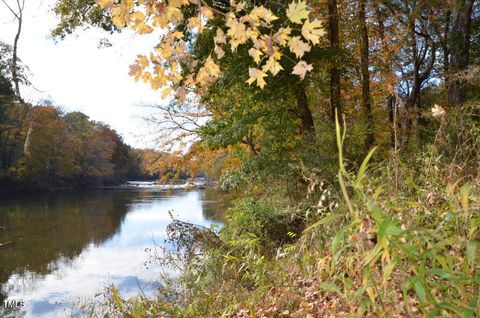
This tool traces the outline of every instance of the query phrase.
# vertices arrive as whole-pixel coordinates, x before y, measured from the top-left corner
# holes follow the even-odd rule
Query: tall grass
[[[230,222],[219,234],[218,241],[208,244],[197,234],[197,243],[202,249],[201,255],[189,258],[183,274],[172,289],[166,288],[156,300],[138,299],[122,300],[113,287],[107,312],[109,316],[148,317],[372,317],[477,317],[480,313],[480,256],[479,252],[480,230],[480,203],[478,174],[469,174],[469,178],[462,178],[460,174],[453,174],[450,168],[460,166],[447,158],[460,157],[441,154],[435,144],[417,155],[418,160],[402,161],[399,157],[371,164],[377,149],[371,150],[355,173],[348,169],[343,151],[346,134],[346,124],[342,127],[336,119],[336,137],[338,149],[338,185],[327,189],[314,177],[315,184],[308,186],[308,199],[294,207],[284,208],[274,204],[276,198],[270,194],[269,199],[248,198],[238,201],[228,213]],[[476,138],[462,138],[475,147]],[[469,149],[468,160],[472,163],[472,153],[479,149]],[[311,206],[314,198],[317,204]]]

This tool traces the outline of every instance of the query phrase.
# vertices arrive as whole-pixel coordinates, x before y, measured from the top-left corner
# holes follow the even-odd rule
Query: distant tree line
[[[142,169],[142,163],[143,152],[135,149],[125,143],[117,132],[104,123],[90,120],[88,116],[80,112],[63,113],[58,107],[21,103],[16,99],[11,82],[4,75],[0,75],[0,185],[5,186],[11,184],[28,184],[32,186],[56,186],[71,185],[82,186],[117,183],[129,179],[142,179],[155,177],[155,173],[151,174]],[[35,129],[29,129],[32,121]]]

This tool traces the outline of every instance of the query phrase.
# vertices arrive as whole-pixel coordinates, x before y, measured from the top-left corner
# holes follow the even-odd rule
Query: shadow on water
[[[218,191],[208,189],[200,192],[200,196],[202,204],[202,212],[205,219],[216,222],[225,223],[224,214],[229,205],[229,200],[226,195]]]
[[[121,191],[102,191],[61,192],[42,194],[23,194],[3,199],[0,208],[0,225],[3,229],[0,233],[0,265],[0,285],[4,284],[13,273],[23,276],[24,272],[29,272],[25,279],[32,275],[47,275],[57,268],[57,260],[67,262],[78,256],[88,244],[100,244],[113,236],[119,229],[128,211],[129,203],[135,200],[135,195]],[[0,288],[0,303],[5,300],[9,291]]]

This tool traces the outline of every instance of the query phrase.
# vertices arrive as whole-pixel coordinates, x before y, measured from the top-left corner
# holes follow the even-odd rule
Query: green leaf
[[[334,292],[340,295],[341,295],[341,291],[340,290],[336,285],[332,283],[323,282],[319,284],[319,287],[323,290],[329,292]]]
[[[369,201],[367,205],[367,207],[368,211],[372,212],[373,217],[375,221],[377,224],[381,224],[383,222],[382,211],[376,204],[374,201]]]
[[[342,229],[338,231],[335,236],[332,240],[331,247],[332,255],[336,253],[338,249],[344,238],[344,235],[345,229]]]
[[[434,269],[428,269],[426,272],[427,274],[432,275],[438,276],[444,279],[449,280],[456,280],[457,278],[456,276],[449,271],[448,271],[444,269],[436,268],[432,268]]]
[[[119,310],[122,311],[122,305],[121,300],[119,296],[117,288],[114,286],[112,286],[112,291],[114,300]]]
[[[391,220],[389,225],[388,223],[388,225],[385,232],[388,235],[397,236],[401,234],[402,233],[401,229],[396,226]]]
[[[357,186],[358,187],[365,176],[365,174],[368,164],[369,161],[377,149],[377,147],[374,147],[374,148],[370,150],[366,157],[364,159],[359,169],[355,182],[355,186]]]
[[[344,214],[342,213],[333,213],[323,218],[311,225],[306,228],[303,232],[306,233],[312,230],[321,225],[324,225],[329,223],[335,220],[344,216]]]
[[[381,244],[377,243],[376,245],[370,252],[364,260],[363,263],[364,266],[366,266],[370,264],[376,262],[376,261],[381,254],[383,249],[383,247]]]
[[[338,150],[339,158],[339,167],[340,171],[344,172],[343,159],[343,141],[341,135],[341,128],[339,122],[338,115],[338,111],[339,110],[335,109],[335,124],[336,138]]]
[[[467,255],[467,259],[470,265],[476,264],[475,263],[477,253],[478,241],[479,240],[471,240],[473,241],[469,241],[467,245],[467,249],[466,253]]]
[[[475,307],[476,309],[477,303],[477,299],[475,296],[470,302],[468,305],[468,306],[463,312],[462,317],[465,318],[470,318],[474,317]]]
[[[382,281],[384,285],[386,285],[389,277],[393,271],[397,263],[396,260],[392,260],[391,262],[387,264],[383,270],[383,274]]]
[[[451,311],[451,312],[459,314],[458,309],[456,306],[450,303],[446,302],[441,302],[435,305],[437,306],[437,307],[442,309]]]
[[[465,214],[465,216],[468,216],[469,197],[469,195],[471,188],[470,184],[464,184],[460,189],[460,195],[462,208]]]
[[[423,281],[418,277],[416,277],[414,281],[414,288],[417,295],[420,300],[421,303],[424,303],[426,299],[426,290]]]

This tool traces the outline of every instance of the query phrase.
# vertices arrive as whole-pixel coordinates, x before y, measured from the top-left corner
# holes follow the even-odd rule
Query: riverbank
[[[376,163],[367,170],[368,157],[355,175],[340,166],[338,177],[338,187],[327,185],[315,171],[310,172],[304,198],[294,207],[281,190],[281,184],[256,185],[255,191],[234,202],[226,214],[227,223],[218,234],[174,222],[171,226],[168,244],[176,246],[176,253],[158,259],[162,264],[169,263],[180,267],[182,274],[171,284],[164,287],[155,298],[146,299],[141,297],[122,298],[113,287],[104,311],[109,317],[122,316],[152,316],[152,313],[172,317],[233,317],[237,318],[270,317],[398,317],[474,317],[476,312],[480,312],[478,298],[480,263],[480,178],[468,169],[452,174],[453,166],[450,162],[433,161],[433,154],[423,153],[421,162],[396,167],[406,182],[395,179],[395,162]]]

